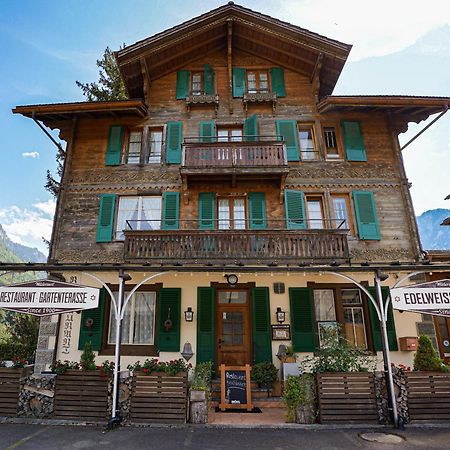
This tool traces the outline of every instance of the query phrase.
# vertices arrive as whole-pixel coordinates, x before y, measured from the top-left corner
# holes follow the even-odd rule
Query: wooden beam
[[[321,82],[320,78],[323,58],[323,53],[320,53],[317,58],[316,63],[311,76],[310,79],[312,86],[316,104],[319,102],[319,97]]]
[[[233,91],[232,68],[232,42],[233,24],[233,20],[228,20],[227,25],[227,63],[228,75],[229,107],[229,113],[233,115]]]
[[[144,82],[144,93],[146,98],[148,98],[149,92],[150,94],[151,82],[150,74],[149,72],[146,60],[145,58],[141,58],[140,61],[141,68],[143,80]]]

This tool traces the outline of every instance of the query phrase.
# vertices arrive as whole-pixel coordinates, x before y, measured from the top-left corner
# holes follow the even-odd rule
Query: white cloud
[[[370,57],[385,55],[399,51],[411,45],[428,32],[439,27],[450,24],[450,2],[446,0],[430,0],[426,2],[415,0],[379,0],[375,1],[345,0],[338,1],[334,0],[284,0],[272,6],[271,15],[306,29],[349,44],[354,44],[349,59],[358,60]]]
[[[46,202],[38,202],[32,205],[36,208],[45,213],[51,217],[53,217],[55,210],[56,205],[56,201],[54,199],[50,199]]]
[[[39,158],[40,155],[39,152],[35,151],[31,152],[24,152],[23,151],[22,156],[26,158],[28,157],[31,158]]]
[[[50,240],[52,230],[53,218],[48,218],[51,214],[50,210],[52,200],[45,202],[38,202],[29,209],[19,207],[14,205],[8,208],[0,209],[0,222],[11,240],[18,243],[32,247],[36,247],[45,254],[49,251],[46,246],[42,241],[42,238]]]

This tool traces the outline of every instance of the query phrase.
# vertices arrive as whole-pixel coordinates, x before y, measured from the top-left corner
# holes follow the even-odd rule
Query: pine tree
[[[414,357],[414,371],[442,371],[442,360],[437,356],[434,348],[431,341],[428,336],[422,335],[419,338],[418,348],[416,353]]]
[[[85,343],[84,349],[81,355],[80,359],[80,363],[82,370],[86,371],[95,370],[96,368],[95,359],[95,355],[92,349],[92,345],[90,341],[89,341]]]

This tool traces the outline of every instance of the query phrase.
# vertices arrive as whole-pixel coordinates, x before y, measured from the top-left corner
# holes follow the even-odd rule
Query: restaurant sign
[[[100,289],[46,279],[4,286],[0,286],[0,308],[18,312],[41,316],[66,313],[69,312],[89,309],[98,307]]]
[[[392,301],[393,308],[401,310],[443,316],[450,316],[450,280],[446,279],[398,288],[391,289],[390,293]]]

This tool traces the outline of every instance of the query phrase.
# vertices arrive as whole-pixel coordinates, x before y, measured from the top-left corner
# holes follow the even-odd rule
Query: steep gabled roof
[[[318,74],[321,82],[320,97],[331,94],[350,51],[351,46],[238,5],[229,3],[151,37],[137,42],[117,52],[116,57],[130,97],[144,97],[144,80],[152,81],[208,54],[226,48],[230,36],[233,49],[242,50],[310,77]]]

